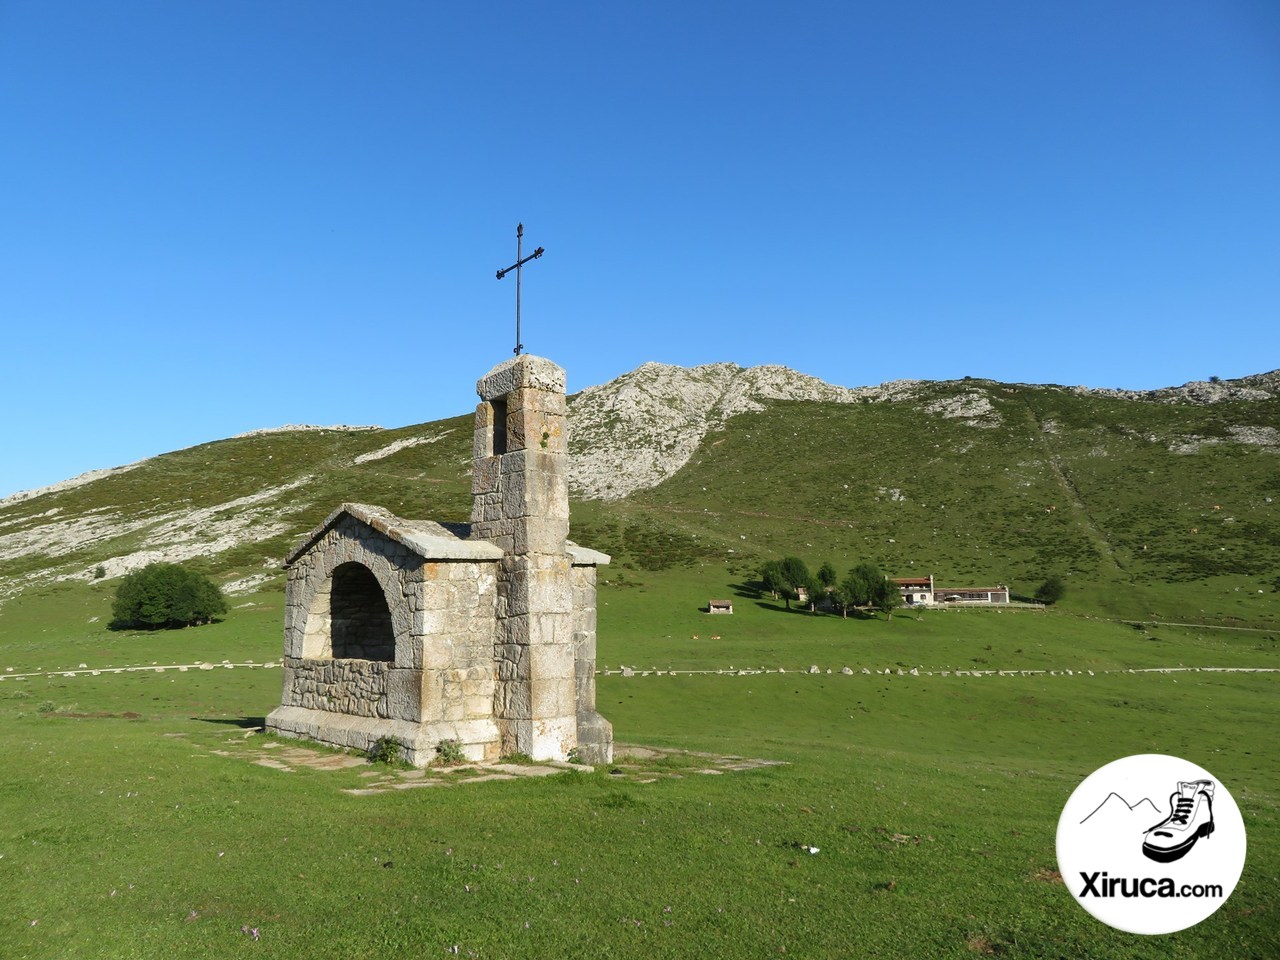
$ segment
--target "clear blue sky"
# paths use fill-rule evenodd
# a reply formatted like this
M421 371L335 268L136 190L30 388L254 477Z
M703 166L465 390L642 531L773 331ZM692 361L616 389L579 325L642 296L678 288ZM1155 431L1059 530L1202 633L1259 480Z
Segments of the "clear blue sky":
M522 3L0 0L0 495L258 427L294 422L402 425L470 411L476 378L513 351L514 276L498 283L493 272L513 260L515 222L548 253L524 274L524 344L568 368L571 390L606 381L646 361L782 363L842 385L960 377L1147 388L1280 367L1280 7L1273 0L812 2Z

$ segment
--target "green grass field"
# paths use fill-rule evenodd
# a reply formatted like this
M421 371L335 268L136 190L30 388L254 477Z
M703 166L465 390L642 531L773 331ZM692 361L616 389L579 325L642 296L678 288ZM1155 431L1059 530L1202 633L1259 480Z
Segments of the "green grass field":
M599 704L622 742L786 761L784 766L711 776L684 765L655 763L651 784L598 772L352 797L342 790L362 783L361 770L284 772L250 763L244 732L278 702L280 673L268 667L0 680L0 739L6 758L0 789L0 956L7 958L452 956L505 957L1274 957L1280 954L1277 674L1125 672L1151 666L1280 667L1273 632L1124 624L1089 616L1079 603L1057 612L900 612L892 620L808 616L733 589L743 578L722 561L663 571L619 570L600 591L600 664L651 669L786 668L787 674L600 677ZM1225 907L1204 923L1169 937L1142 937L1111 930L1081 911L1054 874L1056 818L1076 783L1104 762L1140 751L1176 754L1204 766L1230 788L1245 816L1250 847L1242 880ZM0 609L0 674L138 665L278 659L283 595L272 591L241 600L224 623L163 634L107 632L109 588L78 585L28 594ZM1073 675L942 677L955 669L1073 670ZM697 609L719 594L734 597L734 616L711 618ZM899 666L935 675L897 676Z

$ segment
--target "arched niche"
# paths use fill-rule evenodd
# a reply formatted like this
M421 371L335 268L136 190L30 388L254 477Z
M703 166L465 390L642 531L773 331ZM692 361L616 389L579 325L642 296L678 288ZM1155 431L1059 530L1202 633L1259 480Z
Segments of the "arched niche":
M395 633L391 613L382 587L373 573L360 562L346 562L335 568L331 577L314 595L304 634L304 656L314 658L355 659L390 662L395 660Z

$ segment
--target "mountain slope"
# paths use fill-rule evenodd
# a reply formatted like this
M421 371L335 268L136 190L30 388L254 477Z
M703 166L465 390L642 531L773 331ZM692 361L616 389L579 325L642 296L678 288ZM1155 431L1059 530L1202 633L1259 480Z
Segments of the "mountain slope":
M717 364L689 369L648 364L610 383L571 398L575 539L615 554L615 567L645 570L715 561L745 577L762 558L796 552L813 562L875 560L892 573L919 572L968 581L1002 581L1028 591L1050 571L1064 574L1110 609L1143 617L1154 585L1176 585L1182 609L1270 623L1273 583L1280 568L1280 374L1141 392L998 383L991 381L903 382L853 389L836 387L784 368ZM0 500L0 601L57 581L105 582L158 558L195 562L239 590L279 580L279 561L293 541L343 500L377 503L406 516L460 521L469 515L470 417L395 429L303 428L257 433L175 452L58 488Z

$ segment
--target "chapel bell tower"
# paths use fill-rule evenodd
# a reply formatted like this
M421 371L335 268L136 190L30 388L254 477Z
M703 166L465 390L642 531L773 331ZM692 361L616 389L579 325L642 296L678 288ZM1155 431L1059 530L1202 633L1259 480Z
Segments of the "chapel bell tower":
M564 369L547 359L519 354L494 368L476 384L480 399L475 422L472 497L472 538L487 540L503 549L498 575L495 714L504 753L523 752L536 759L563 759L579 743L578 713L584 707L584 721L594 717L594 621L590 625L589 703L579 703L579 691L588 678L578 676L575 660L574 562L567 542L569 517L566 382Z

